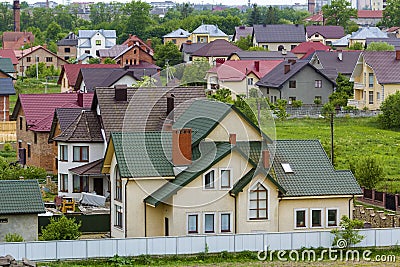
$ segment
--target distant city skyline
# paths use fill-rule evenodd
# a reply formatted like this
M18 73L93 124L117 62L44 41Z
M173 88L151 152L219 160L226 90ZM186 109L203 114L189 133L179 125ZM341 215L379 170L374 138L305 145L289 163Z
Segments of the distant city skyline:
M176 0L175 3L186 3L188 2L198 4L209 4L220 5L218 4L227 5L247 5L249 1L245 0L234 1L228 0L193 0L189 1L183 0ZM306 4L308 0L271 0L267 1L261 0L251 0L251 4L264 5L293 5L297 3L302 4ZM76 2L92 2L96 3L101 2L112 2L112 0L70 0L71 3ZM45 0L25 0L27 2L30 4L33 4L37 2L45 2ZM55 2L59 4L67 4L67 0L48 0ZM145 2L149 3L154 2L164 2L166 1L154 0L146 0L142 2ZM118 2L130 2L130 0L119 0ZM6 1L12 4L13 2L12 0ZM20 0L21 3L23 0Z

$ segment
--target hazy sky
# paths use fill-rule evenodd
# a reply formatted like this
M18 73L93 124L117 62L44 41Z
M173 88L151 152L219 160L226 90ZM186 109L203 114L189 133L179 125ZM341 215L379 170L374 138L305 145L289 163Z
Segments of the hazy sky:
M235 5L247 5L248 0L238 0L234 1L230 0L193 0L189 1L183 0L173 0L174 2L179 3L184 3L188 2L201 4L202 3L219 4L230 5L234 4ZM293 5L296 3L304 4L307 3L307 0L267 0L269 1L261 0L251 0L251 4L256 3L259 5L280 5L284 4ZM70 0L71 4L73 2L111 2L111 0L106 1L102 0ZM60 4L66 4L68 0L49 0L56 2ZM30 4L37 2L43 2L46 0L25 0ZM144 0L144 2L165 2L162 0ZM120 0L119 2L130 2L130 0ZM11 4L13 1L8 0Z

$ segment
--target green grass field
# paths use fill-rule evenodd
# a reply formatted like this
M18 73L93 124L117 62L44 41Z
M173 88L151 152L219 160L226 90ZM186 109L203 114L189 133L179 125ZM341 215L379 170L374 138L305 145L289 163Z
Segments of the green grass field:
M57 80L51 80L47 81L47 85L45 79L41 79L37 80L34 78L25 78L23 82L20 78L17 80L14 86L17 94L15 95L11 95L9 99L10 103L10 115L13 112L15 104L17 100L18 94L28 94L51 93L60 93L60 85L57 85Z
M384 130L379 127L376 116L371 118L335 118L334 123L334 143L335 165L336 169L349 169L349 163L367 155L371 155L377 158L382 165L384 169L386 180L378 185L378 189L394 192L400 192L400 131ZM276 139L319 139L329 156L330 153L331 140L330 133L330 121L326 119L291 119L283 121L275 121L276 127Z

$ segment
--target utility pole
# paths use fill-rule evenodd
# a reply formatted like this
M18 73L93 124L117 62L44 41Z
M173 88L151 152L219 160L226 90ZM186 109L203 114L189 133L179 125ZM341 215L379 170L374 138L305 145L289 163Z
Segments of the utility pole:
M331 136L331 160L333 166L334 164L334 115L332 110L332 113L330 115L330 120Z

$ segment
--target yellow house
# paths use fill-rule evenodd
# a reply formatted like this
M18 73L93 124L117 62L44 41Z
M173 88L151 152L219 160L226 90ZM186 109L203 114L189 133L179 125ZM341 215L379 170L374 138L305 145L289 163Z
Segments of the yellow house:
M209 43L213 41L221 39L224 40L229 41L229 36L219 29L217 25L202 24L191 33L190 40L194 43Z
M362 194L361 190L350 171L335 171L318 140L272 141L256 126L235 107L219 102L207 100L197 100L192 103L173 124L164 125L165 131L158 132L130 133L112 133L102 171L110 174L111 190L111 237L120 237L207 235L234 233L329 230L338 226L341 215L352 216L354 196Z
M187 31L184 30L180 28L176 30L163 36L163 43L166 44L169 42L171 42L175 44L179 49L183 43L186 43L189 38L191 34Z
M380 106L387 96L395 93L400 90L400 76L398 75L400 72L400 51L365 51L360 55L350 80L354 82L354 98L347 103L360 109L367 108L370 110L376 110L380 109Z

